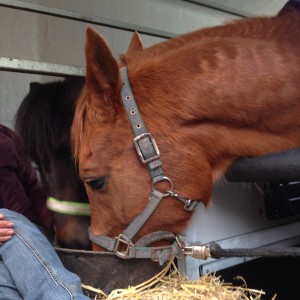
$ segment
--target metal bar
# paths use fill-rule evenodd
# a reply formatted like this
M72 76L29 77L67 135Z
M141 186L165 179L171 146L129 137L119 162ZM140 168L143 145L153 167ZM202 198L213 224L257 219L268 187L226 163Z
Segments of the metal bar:
M11 58L7 58L1 57L0 60L0 70L14 72L22 73L37 74L43 75L64 77L75 76L85 76L85 67L79 67L49 63L34 61L15 59Z
M226 13L243 18L245 18L253 16L253 15L250 14L245 12L246 11L239 10L235 8L228 7L228 6L217 3L215 3L210 0L183 0L181 1L189 2L194 4L199 5L216 10L222 12Z
M59 9L52 7L44 6L36 4L21 1L17 0L0 0L0 6L15 9L48 15L72 20L87 23L123 30L132 32L137 31L142 34L158 37L165 38L172 38L178 35L177 34L157 29L151 28L129 23L96 16L91 16L71 11Z

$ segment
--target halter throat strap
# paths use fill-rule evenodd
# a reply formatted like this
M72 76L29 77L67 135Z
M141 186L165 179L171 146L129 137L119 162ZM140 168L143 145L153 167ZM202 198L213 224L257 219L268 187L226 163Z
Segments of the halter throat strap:
M173 192L173 184L172 180L165 176L162 169L162 164L160 158L160 153L156 143L151 134L147 131L135 101L134 96L128 78L127 71L127 67L122 67L120 71L123 82L121 92L121 97L134 134L134 145L141 162L145 164L152 180L152 191L149 197L147 205L141 213L135 217L124 231L118 237L112 238L101 235L94 235L89 228L89 236L91 241L123 258L150 258L162 264L180 252L181 246L178 239L174 237L174 242L171 246L159 247L147 247L135 246L132 241L134 237L139 231L152 214L164 197L170 196L184 203L184 209L188 211L193 211L199 202L184 198ZM167 181L171 188L165 192L158 191L154 186L161 181ZM169 240L171 233L167 232L156 232L156 240Z

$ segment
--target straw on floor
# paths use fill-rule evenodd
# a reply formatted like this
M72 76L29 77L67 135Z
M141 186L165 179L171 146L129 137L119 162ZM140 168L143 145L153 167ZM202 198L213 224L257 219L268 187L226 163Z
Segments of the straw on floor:
M241 282L241 286L234 286L230 283L226 283L218 276L208 274L196 280L189 280L179 273L174 261L170 261L166 267L157 275L145 282L136 286L125 289L119 289L113 290L108 296L100 290L83 284L82 286L85 290L94 292L98 294L93 300L151 300L192 300L194 299L205 300L260 300L261 296L265 294L263 291L254 289L248 288L244 280L240 276ZM275 294L272 300L276 298Z

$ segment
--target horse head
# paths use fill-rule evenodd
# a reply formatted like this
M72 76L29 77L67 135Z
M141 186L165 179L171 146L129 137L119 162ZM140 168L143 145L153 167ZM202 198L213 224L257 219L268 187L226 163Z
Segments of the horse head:
M37 165L41 179L44 185L47 196L60 202L67 201L77 203L88 203L88 199L82 182L79 178L74 159L71 153L70 138L70 129L73 119L75 102L81 91L84 82L84 78L73 78L62 81L43 84L39 83L31 83L29 92L22 102L17 112L15 125L16 131L22 140L24 147L25 155ZM78 216L58 210L55 214L54 221L56 240L59 246L78 249L90 249L90 242L87 234L87 230L90 223L90 217L86 216Z
M88 29L86 47L87 62L86 85L78 104L73 125L73 140L75 147L75 154L78 159L80 175L84 182L90 200L92 216L91 228L94 233L114 236L121 232L130 222L134 217L142 211L146 204L151 190L151 181L143 164L138 160L132 143L133 137L128 120L121 103L120 94L122 84L119 71L119 67L104 39L91 29ZM188 148L184 148L186 138L181 132L176 134L172 131L172 126L164 126L167 117L163 106L161 112L155 110L151 105L150 99L155 98L149 86L145 86L140 82L143 94L137 97L137 103L144 102L146 107L141 107L142 114L147 120L147 126L154 135L161 149L161 154L166 172L171 174L175 186L180 187L181 195L187 195L191 198L207 202L209 198L211 185L211 171L203 172L208 164L205 159L197 158L200 166L196 166L191 159L191 154L197 155L200 150L197 142L191 140ZM141 230L137 236L140 236L158 229L179 232L185 227L192 213L183 210L182 203L166 197L152 216L150 221ZM181 148L185 154L174 151L173 136L177 135L176 149ZM168 189L168 182L161 182L159 189ZM199 189L199 181L206 189ZM178 162L177 166L172 162ZM193 180L187 180L191 176Z
M158 190L165 196L146 223L139 230L135 239L152 232L163 230L179 233L185 228L191 216L191 212L183 209L182 203L176 198L189 199L207 204L210 198L213 181L221 177L235 158L253 156L300 146L299 134L300 126L298 119L300 90L298 84L300 59L297 54L300 46L299 24L300 20L298 11L292 11L289 17L289 26L284 26L287 14L271 18L256 18L213 29L195 32L158 45L152 50L138 48L131 53L121 56L121 64L114 58L110 49L103 37L90 28L86 33L86 83L76 108L71 134L74 153L79 165L79 174L85 185L91 205L91 230L93 234L117 237L146 206L152 190ZM144 124L156 141L160 151L159 161L152 164L138 159L135 146L143 137L132 132L143 129ZM138 114L135 108L128 112L128 117L121 98L126 80L120 70L120 65L127 67L128 79L143 122L133 125L130 115ZM160 167L161 161L164 172L169 179L153 183L148 173L149 169Z

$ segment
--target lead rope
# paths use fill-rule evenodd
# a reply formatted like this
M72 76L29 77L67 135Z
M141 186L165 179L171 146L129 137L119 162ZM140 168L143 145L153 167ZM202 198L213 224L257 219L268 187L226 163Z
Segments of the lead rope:
M249 249L250 248L243 248L223 249L218 243L212 243L210 246L210 254L212 258L231 257L295 257L300 256L300 247L291 247L287 248L279 247L265 247Z
M183 248L183 253L197 259L202 259L206 260L207 258L211 258L218 259L228 257L226 258L233 257L296 257L300 256L300 247L291 247L287 248L279 247L271 247L249 248L241 248L223 249L217 242L213 242L206 245L200 245L188 246Z

